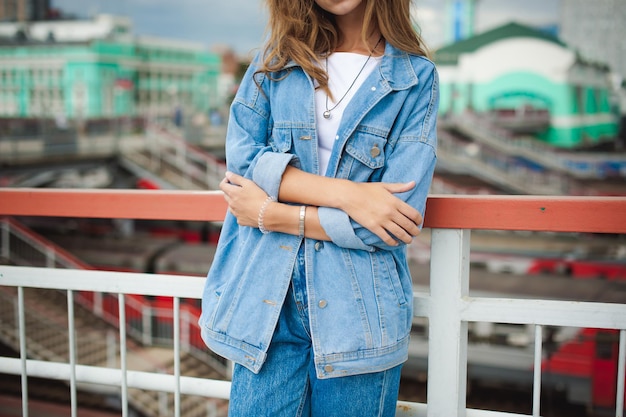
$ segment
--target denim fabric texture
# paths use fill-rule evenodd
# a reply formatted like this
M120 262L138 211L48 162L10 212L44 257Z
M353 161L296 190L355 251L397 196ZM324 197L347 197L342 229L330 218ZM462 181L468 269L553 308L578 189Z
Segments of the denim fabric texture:
M316 378L323 379L379 372L396 367L407 359L409 334L412 321L412 282L406 258L406 245L390 246L336 208L319 208L321 225L333 241L318 241L280 233L263 234L256 228L239 226L230 212L225 217L218 246L204 289L200 322L203 338L210 349L256 373L262 369L280 316L300 248L304 252L308 318ZM315 119L314 82L294 63L272 76L257 73L256 60L248 69L232 105L226 141L227 169L253 180L270 195L276 197L284 169L290 164L308 172L360 182L417 182L415 189L396 195L423 213L436 161L436 123L438 100L438 79L434 65L426 58L405 53L388 44L380 64L365 80L345 109L326 173L319 173Z
M308 417L313 416L336 417L393 417L395 413L401 373L401 365L384 371L341 378L319 379L316 376L309 325L304 253L301 249L298 256L292 279L264 365L257 375L241 365L235 365L229 405L228 417Z

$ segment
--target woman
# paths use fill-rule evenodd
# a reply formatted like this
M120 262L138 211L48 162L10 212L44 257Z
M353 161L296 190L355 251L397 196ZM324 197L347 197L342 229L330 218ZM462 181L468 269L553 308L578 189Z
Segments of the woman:
M203 296L202 336L211 349L235 362L229 416L394 416L402 363L406 360L412 317L412 283L406 259L406 246L419 231L436 160L437 75L410 20L410 0L269 0L269 40L246 73L232 105L226 144L228 172L221 186L229 206Z

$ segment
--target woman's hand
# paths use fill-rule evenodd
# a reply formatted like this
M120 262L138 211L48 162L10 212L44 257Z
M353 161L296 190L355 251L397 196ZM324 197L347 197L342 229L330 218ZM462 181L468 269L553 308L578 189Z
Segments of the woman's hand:
M225 177L220 183L219 187L224 192L225 198L231 212L237 219L238 224L242 226L258 227L258 217L261 207L267 198L267 194L258 186L254 182L234 173L227 172Z
M343 195L341 208L354 220L378 236L387 244L393 246L397 245L396 238L407 244L411 243L413 237L417 236L420 231L419 226L423 220L421 214L411 206L392 194L408 191L415 187L415 181L407 183L363 183L349 182L347 192Z

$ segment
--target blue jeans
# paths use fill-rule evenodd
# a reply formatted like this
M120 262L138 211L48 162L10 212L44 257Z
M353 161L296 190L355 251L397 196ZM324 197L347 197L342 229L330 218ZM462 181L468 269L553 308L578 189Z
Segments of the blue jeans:
M259 373L255 374L237 363L234 370L230 398L228 417L390 417L395 415L401 372L401 365L382 372L320 380L316 376L313 360L308 314L303 251L301 250L293 273L292 280L265 362Z

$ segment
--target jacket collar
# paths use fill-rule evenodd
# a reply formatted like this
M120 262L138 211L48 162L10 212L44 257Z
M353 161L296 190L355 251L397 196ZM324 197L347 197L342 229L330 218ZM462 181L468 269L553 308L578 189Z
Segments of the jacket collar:
M416 74L409 55L407 52L398 49L389 43L386 43L385 54L380 66L380 72L382 77L393 90L402 90L410 88L418 83L418 78Z
M385 80L392 90L402 90L410 88L418 83L418 78L415 72L408 53L396 48L387 41L385 49L385 54L381 62L380 69L381 77ZM286 70L300 66L292 60L287 63L283 69Z

